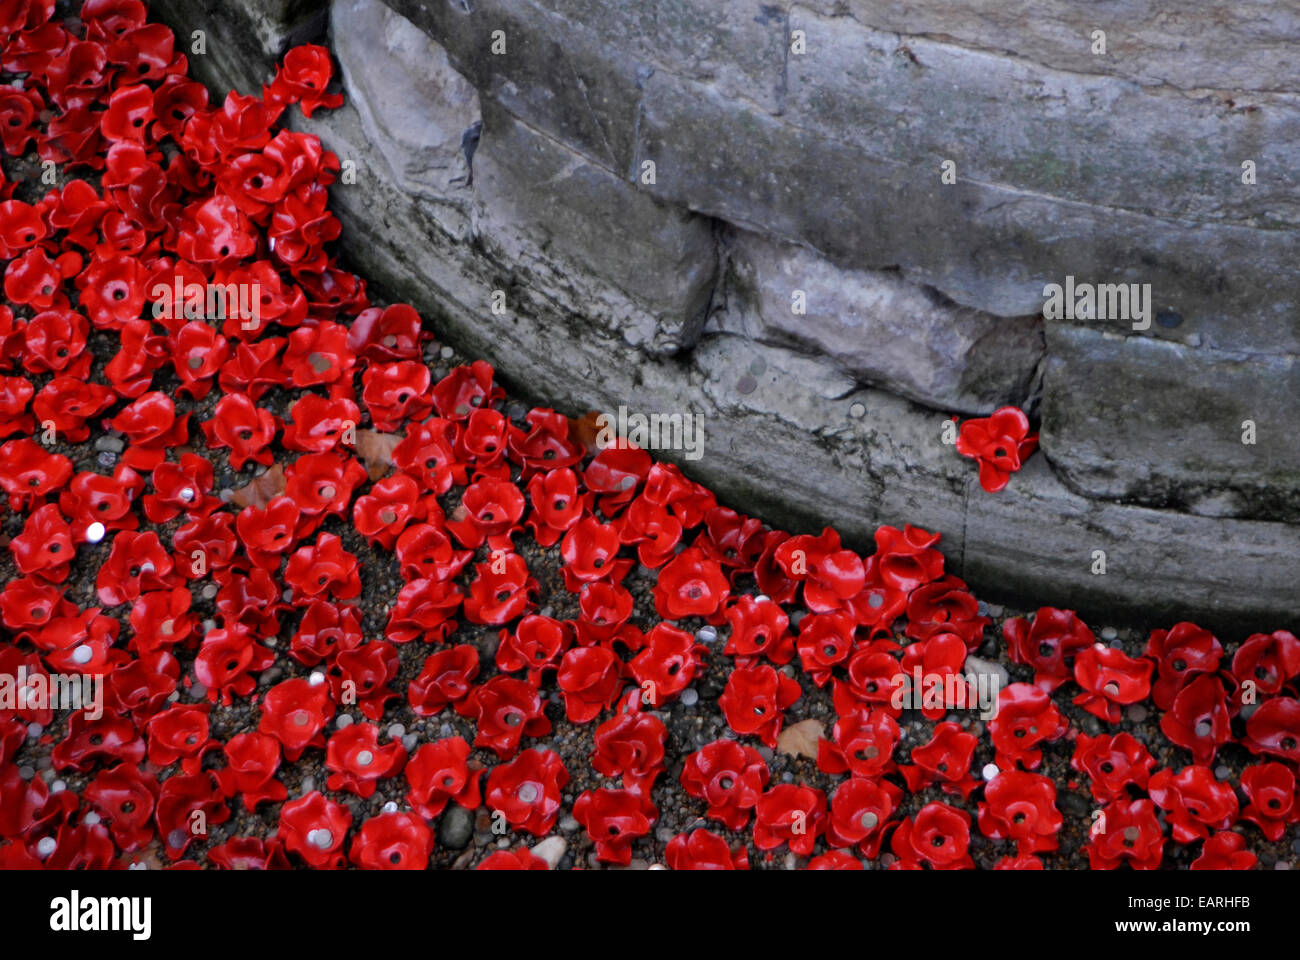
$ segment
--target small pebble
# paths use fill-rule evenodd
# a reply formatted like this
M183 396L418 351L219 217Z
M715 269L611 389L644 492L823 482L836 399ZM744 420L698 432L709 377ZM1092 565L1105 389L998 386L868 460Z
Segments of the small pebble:
M792 783L794 779L793 773L789 771L782 772L781 778L784 783Z
M204 586L201 592L202 598L210 600L217 596L218 590L217 584L209 583Z
M717 637L717 631L713 626L706 625L697 632L697 636L700 641L706 643L712 643L716 641Z
M1141 704L1132 704L1127 709L1128 716L1131 721L1135 723L1140 723L1146 720L1148 713L1146 707Z
M98 454L97 461L101 467L109 468L113 467L116 462L117 458L115 454L111 452L106 451Z
M673 839L675 835L674 831L670 828L666 827L658 827L655 832L655 836L658 841L662 843L667 843Z
M995 604L988 604L987 607L988 615L995 618L1001 617L1004 613L1004 609L1001 605Z
M409 753L414 750L418 743L418 735L413 733L402 736L402 743L405 750Z
M55 838L47 836L40 839L37 844L37 855L42 859L49 857L57 848L57 842Z
M195 682L190 689L190 693L193 699L198 700L204 699L207 695L208 689L202 682Z
M39 738L42 734L44 730L43 725L32 721L27 728L28 736L33 739Z
M1116 639L1118 635L1116 628L1110 626L1102 627L1101 634L1102 639L1109 641Z
M983 780L990 781L996 777L1000 771L996 764L992 763L988 763L983 767L982 772Z
M688 707L692 707L699 701L699 695L695 688L689 686L681 693L681 701L684 706Z
M351 726L354 721L350 715L346 714L340 714L336 720L336 727L341 730Z
M110 433L99 436L95 441L92 448L97 451L107 451L115 453L121 453L125 445L123 438Z
M866 406L858 401L850 405L849 412L850 416L856 419L860 419L864 417L866 413Z
M388 735L390 739L401 739L406 733L406 729L404 725L400 723L393 723L388 729Z
M560 830L565 833L573 833L578 831L581 825L576 819L570 816L566 816L560 820L558 825Z
M1231 774L1229 768L1221 764L1220 766L1216 767L1214 773L1217 780L1222 781L1228 780Z
M567 849L567 843L562 837L552 836L543 840L530 849L533 854L546 862L549 868L553 870L557 868Z
M88 543L94 544L101 542L106 534L106 529L103 523L97 521L88 525L85 534L85 538Z
M309 793L315 790L315 781L313 776L306 776L301 783L301 787L304 794Z

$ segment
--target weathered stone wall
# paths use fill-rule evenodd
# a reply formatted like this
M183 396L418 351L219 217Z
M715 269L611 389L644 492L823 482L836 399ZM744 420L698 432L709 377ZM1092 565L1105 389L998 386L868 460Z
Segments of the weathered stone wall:
M1291 437L1300 409L1300 287L1294 265L1300 252L1300 17L1261 2L1235 5L1232 14L1121 0L1096 10L1060 0L912 3L817 0L782 6L737 0L341 0L287 4L225 2L220 12L173 0L154 5L183 32L201 26L238 49L195 65L211 83L253 90L270 75L279 46L318 34L337 54L348 104L298 123L359 168L358 183L334 189L346 250L359 272L425 311L443 336L493 361L517 390L573 413L623 404L646 411L694 409L707 415L705 458L683 465L741 506L798 529L832 522L861 547L877 523L910 521L942 530L952 569L985 590L1155 620L1192 614L1231 628L1287 624L1300 565L1300 446ZM986 495L940 432L948 415L981 415L1006 402L1042 412L1043 449L1000 495ZM1043 285L1078 281L1150 283L1157 320L1140 332L1125 320L1042 320ZM464 135L482 122L469 178ZM1107 32L1106 55L1090 52L1094 29ZM506 314L489 311L494 290L506 292ZM956 184L940 182L943 160L955 163ZM1254 161L1258 182L1241 183L1244 160ZM1258 443L1241 443L1244 420L1253 421ZM1092 573L1096 550L1106 551L1107 574ZM801 290L807 313L790 309Z

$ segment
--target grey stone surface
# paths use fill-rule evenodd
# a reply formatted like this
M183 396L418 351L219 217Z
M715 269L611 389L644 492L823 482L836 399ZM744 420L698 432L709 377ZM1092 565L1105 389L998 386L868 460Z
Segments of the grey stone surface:
M1300 445L1295 440L1295 424L1300 421L1300 363L1294 355L1240 355L1135 337L1129 338L1072 325L1048 323L1049 360L1045 375L1042 440L1044 451L1070 486L1091 497L1113 498L1213 515L1255 517L1296 522L1300 517Z
M776 242L756 234L729 230L725 240L729 270L726 306L714 319L720 329L829 358L840 369L864 384L879 386L933 408L975 415L1004 404L1021 404L1027 399L1044 351L1041 316L1004 318L955 305L937 292L906 281L895 271L844 270L805 248Z

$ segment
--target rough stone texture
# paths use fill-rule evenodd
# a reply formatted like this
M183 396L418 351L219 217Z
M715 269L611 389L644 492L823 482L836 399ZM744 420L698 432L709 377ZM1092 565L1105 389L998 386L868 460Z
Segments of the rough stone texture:
M942 531L950 568L994 599L1016 596L1155 622L1193 615L1236 636L1248 628L1288 626L1300 564L1300 527L1294 526L1294 453L1264 448L1296 400L1290 356L1300 344L1295 277L1276 266L1293 261L1298 239L1289 170L1263 171L1297 144L1293 61L1269 79L1259 67L1288 28L1282 13L1234 28L1241 68L1206 78L1256 91L1191 90L1167 45L1145 66L1059 54L1089 14L1052 2L1050 19L992 43L1009 14L945 13L934 1L919 4L914 37L884 5L823 0L789 8L699 0L630 5L606 0L389 0L411 24L376 0L337 0L330 41L342 65L348 104L294 123L358 166L358 183L332 189L348 257L382 291L417 305L441 336L493 362L516 391L574 414L613 407L705 413L705 458L682 465L737 506L798 531L834 524L861 550L878 524L912 522ZM983 413L1007 399L1033 407L1043 389L1044 447L998 496L979 490L973 466L940 440L948 412ZM1157 308L1178 311L1183 322L1135 335L1121 322L1074 328L1025 318L1042 310L1042 283L1069 274L1092 281L1152 282ZM1144 5L1127 38L1111 33L1112 52L1138 49L1170 10ZM468 184L460 137L480 115L484 126ZM1239 186L1237 155L1261 158L1260 190ZM1261 442L1247 453L1229 446L1254 408ZM793 323L788 300L796 276L812 294L808 315ZM789 55L788 30L805 29L811 53ZM937 161L955 158L960 182L941 186ZM1200 15L1184 14L1176 33L1195 34ZM507 54L490 54L495 29L505 30ZM506 312L491 313L492 291L506 292ZM1208 58L1211 47L1189 39L1189 56ZM654 183L642 181L644 160L655 160ZM1105 552L1107 572L1095 575L1095 551ZM1228 159L1222 192L1211 182ZM1229 375L1212 361L1241 360Z
M329 0L151 0L149 6L152 15L178 27L178 45L187 55L193 76L223 93L231 89L244 93L260 93L262 84L273 79L276 63L287 49L301 43L317 41L323 36L328 18ZM193 53L191 35L194 29L204 29L206 34L206 51L202 54Z
M1002 318L954 304L936 291L907 282L894 271L841 270L805 248L774 242L756 234L734 231L726 239L732 295L714 318L720 329L830 358L840 369L862 383L882 387L920 403L965 414L980 414L1003 404L1025 402L1044 352L1041 317Z
M1043 449L1069 451L1069 456L1057 465L1065 482L1089 496L1114 498L1214 515L1250 516L1284 520L1300 518L1300 445L1295 442L1295 424L1300 421L1300 364L1295 356L1244 356L1141 338L1127 338L1082 327L1048 323L1049 361L1045 376Z

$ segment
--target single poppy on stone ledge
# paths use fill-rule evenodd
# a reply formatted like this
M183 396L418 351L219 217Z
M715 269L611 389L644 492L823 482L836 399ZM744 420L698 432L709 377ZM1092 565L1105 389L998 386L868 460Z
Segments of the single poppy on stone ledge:
M1006 406L997 410L988 418L971 419L962 423L956 443L956 449L961 455L977 460L979 467L979 481L984 490L991 493L1000 491L1008 484L1011 474L1017 472L1038 446L1038 433L1031 433L1028 417L1018 407Z

